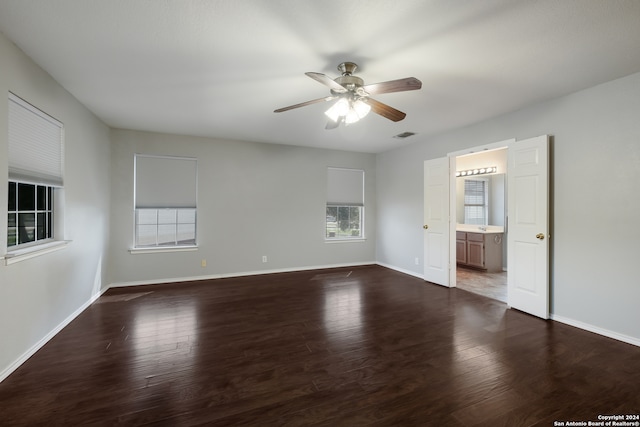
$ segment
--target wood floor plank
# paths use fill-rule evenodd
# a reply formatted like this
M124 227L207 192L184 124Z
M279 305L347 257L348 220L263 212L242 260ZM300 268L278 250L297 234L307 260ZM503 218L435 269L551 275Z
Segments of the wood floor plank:
M366 266L111 289L0 384L0 424L4 426L58 425L201 425L312 426L316 425L518 426L553 425L554 421L597 420L598 414L631 414L640 412L640 348L551 321L544 321L506 307L503 303L459 289L448 289L378 266Z

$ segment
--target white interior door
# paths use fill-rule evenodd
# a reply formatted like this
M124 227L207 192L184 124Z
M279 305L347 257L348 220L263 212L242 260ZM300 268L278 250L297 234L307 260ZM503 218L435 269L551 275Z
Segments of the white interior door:
M424 280L445 286L449 286L449 247L450 243L449 228L449 159L445 157L424 162L424 236Z
M549 262L548 169L548 136L542 136L520 141L509 146L508 154L508 256L509 264L508 271L508 306L545 319L549 318Z

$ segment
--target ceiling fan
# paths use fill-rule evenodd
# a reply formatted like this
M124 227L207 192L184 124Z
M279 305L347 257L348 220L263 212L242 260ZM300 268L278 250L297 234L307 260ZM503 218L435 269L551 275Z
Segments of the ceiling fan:
M372 84L365 85L363 79L352 74L357 70L357 64L350 62L343 62L337 68L343 75L333 79L322 73L310 72L304 74L330 88L330 94L332 95L273 110L277 113L317 103L338 100L325 114L330 118L325 129L335 129L342 123L349 124L357 122L371 111L395 122L405 119L405 113L369 97L371 95L420 89L422 85L421 81L413 77Z

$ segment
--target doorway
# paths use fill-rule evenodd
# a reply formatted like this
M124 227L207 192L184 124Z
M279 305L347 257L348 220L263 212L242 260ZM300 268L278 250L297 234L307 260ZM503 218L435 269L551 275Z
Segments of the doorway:
M506 218L508 255L509 264L507 278L508 287L507 300L508 306L544 319L549 318L549 221L549 138L547 134L515 142L515 139L479 148L486 151L507 147L508 195L507 211L510 215ZM457 275L452 273L457 264L458 248L458 225L456 221L456 170L457 157L478 152L472 148L463 152L451 153L445 158L432 159L424 161L424 281L455 288ZM493 247L483 238L484 246L479 243L480 239L475 235L481 226L474 224L471 239L473 243L468 245L470 264L476 267L487 253L482 248ZM489 224L483 231L492 231ZM471 175L477 174L473 169ZM445 190L448 183L449 191Z
M507 146L497 148L479 147L471 149L474 153L466 153L453 156L455 171L455 192L451 195L456 204L452 208L452 217L456 217L456 262L454 284L461 289L506 303L508 295L507 270L507 238L506 234L507 200L506 176L507 166Z

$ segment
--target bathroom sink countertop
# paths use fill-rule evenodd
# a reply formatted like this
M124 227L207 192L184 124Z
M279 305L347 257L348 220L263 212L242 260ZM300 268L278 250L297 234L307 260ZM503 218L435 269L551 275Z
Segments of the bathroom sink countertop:
M504 233L504 227L500 226L483 226L463 224L457 224L456 231L469 232L480 233L485 234Z

